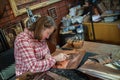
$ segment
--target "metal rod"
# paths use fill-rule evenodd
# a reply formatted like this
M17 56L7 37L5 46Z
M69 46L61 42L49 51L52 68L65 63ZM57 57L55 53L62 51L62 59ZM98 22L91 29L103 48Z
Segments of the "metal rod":
M92 13L93 5L91 3L90 8L90 18L92 29L93 40L96 41L94 29L94 26L92 18L93 12Z

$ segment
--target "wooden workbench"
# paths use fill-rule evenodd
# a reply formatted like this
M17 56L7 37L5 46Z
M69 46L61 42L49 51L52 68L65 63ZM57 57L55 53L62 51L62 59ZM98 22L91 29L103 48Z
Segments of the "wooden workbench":
M86 74L96 77L98 77L98 78L106 80L106 79L109 80L120 80L120 70L117 70L110 67L104 65L97 62L91 61L89 58L82 66L78 68L78 70ZM114 45L101 43L93 42L89 42L85 41L84 44L83 48L88 52L91 52L99 55L103 55L106 54L111 53L112 55L113 60L120 60L120 46L118 45Z
M88 52L97 53L95 54L100 54L111 53L113 58L116 59L120 59L120 45L115 45L102 43L94 42L84 41L83 49L84 49Z
M120 57L120 46L119 45L115 45L100 43L94 42L84 41L84 44L82 48L86 50L86 52L91 52L92 53L99 54L112 53L113 54L113 58L118 59L120 59L119 57ZM120 73L120 71L115 70L110 68L108 68L105 66L98 63L87 63L89 64L85 64L78 68L78 70L90 76L96 77L94 79L98 80L105 79L107 79L102 77L101 79L101 76L101 72L99 72L99 71L103 70L102 71L105 71L104 75L105 74L112 72L116 75L118 76ZM91 70L94 70L100 74L100 75L91 74L92 73ZM22 77L18 77L20 78L17 78L17 80L25 80L23 79L19 79ZM115 54L119 54L119 55L116 56ZM63 77L59 76L62 78L65 78ZM94 80L92 79L94 78L90 79L90 80ZM23 78L23 75L22 76Z

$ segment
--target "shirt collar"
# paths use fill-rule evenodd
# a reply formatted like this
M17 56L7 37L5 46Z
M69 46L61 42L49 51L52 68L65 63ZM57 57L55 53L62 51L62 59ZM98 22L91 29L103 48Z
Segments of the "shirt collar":
M26 33L32 38L34 38L34 34L31 30L30 32L26 27L24 30L25 34Z

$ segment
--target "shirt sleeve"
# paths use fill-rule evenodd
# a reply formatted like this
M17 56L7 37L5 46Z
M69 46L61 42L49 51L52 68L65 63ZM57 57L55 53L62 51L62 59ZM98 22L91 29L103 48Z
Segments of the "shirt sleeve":
M34 54L34 50L32 46L31 48L29 41L26 40L24 41L21 40L19 43L18 47L20 52L22 55L23 66L24 64L26 68L26 69L32 72L42 72L47 70L51 68L55 63L56 62L54 58L50 57L52 58L47 59L37 60Z

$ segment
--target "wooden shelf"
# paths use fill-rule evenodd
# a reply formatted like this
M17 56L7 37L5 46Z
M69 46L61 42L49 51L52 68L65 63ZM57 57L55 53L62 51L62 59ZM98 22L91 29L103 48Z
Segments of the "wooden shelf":
M101 22L97 23L93 23L94 27L95 37L97 41L101 41L109 43L118 44L120 44L120 20L117 21L109 23ZM82 23L87 26L88 30L89 38L91 40L93 40L92 27L91 23Z

